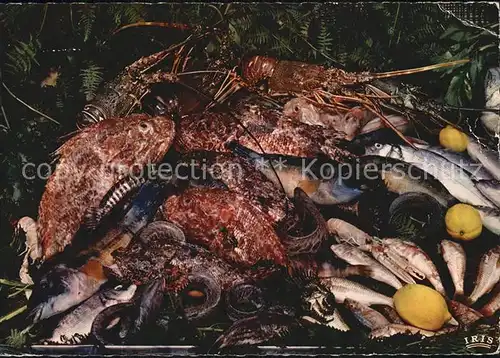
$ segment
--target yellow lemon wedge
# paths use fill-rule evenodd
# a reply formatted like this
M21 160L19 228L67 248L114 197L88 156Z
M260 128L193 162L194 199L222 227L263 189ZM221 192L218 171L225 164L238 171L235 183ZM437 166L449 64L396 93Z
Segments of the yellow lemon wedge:
M401 318L407 323L416 327L432 331L438 330L453 317L450 314L445 300L441 294L432 288L419 284L409 284L400 288L393 297L395 309Z
M451 237L466 241L475 239L482 233L482 222L480 214L473 206L466 204L457 204L449 208L445 216L445 223L447 231Z
M467 135L459 130L453 127L448 125L440 131L439 136L439 140L441 145L446 148L458 152L462 152L467 149L468 139Z

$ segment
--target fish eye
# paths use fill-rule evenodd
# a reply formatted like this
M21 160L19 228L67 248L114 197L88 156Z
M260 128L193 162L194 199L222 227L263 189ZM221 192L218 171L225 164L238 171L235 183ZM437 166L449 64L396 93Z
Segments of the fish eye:
M114 287L114 290L123 290L124 288L124 286L122 285L116 285L118 286Z
M376 143L375 146L376 149L382 149L382 144L380 143Z
M148 130L152 129L152 128L151 124L145 121L142 121L139 125L140 129L145 131Z
M294 112L299 112L299 106L297 105L293 108Z

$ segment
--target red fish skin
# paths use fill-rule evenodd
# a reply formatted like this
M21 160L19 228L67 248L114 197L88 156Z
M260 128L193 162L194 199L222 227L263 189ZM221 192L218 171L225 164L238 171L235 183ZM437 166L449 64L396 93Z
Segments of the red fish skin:
M248 199L236 193L222 189L202 188L190 188L179 195L169 197L164 204L162 211L165 217L183 228L188 241L206 247L223 259L239 267L250 267L256 265L260 262L270 262L276 265L285 266L288 260L285 249L273 226L273 219L253 205Z
M160 161L171 146L175 135L174 123L169 117L152 117L142 114L119 118L111 118L87 127L65 142L56 153L60 158L55 170L49 178L39 206L38 225L38 233L42 248L43 261L48 259L64 249L72 240L79 228L87 208L98 205L103 197L117 181L120 175L119 166L138 169L143 165Z

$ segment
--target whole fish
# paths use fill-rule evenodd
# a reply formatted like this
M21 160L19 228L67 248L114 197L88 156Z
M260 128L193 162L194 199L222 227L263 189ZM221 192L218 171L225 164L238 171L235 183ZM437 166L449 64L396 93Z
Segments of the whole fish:
M314 103L306 98L302 97L298 97L290 100L283 106L283 114L292 120L311 125L321 126L345 133L346 139L351 140L355 136L362 126L370 120L372 116L370 111L354 108L346 113L341 113L330 108L323 107L318 103Z
M445 158L450 162L455 164L465 170L473 178L477 180L488 180L492 179L491 174L484 168L482 164L470 159L470 158L462 153L457 152L438 146L432 146L416 144L414 145L418 148L421 148L439 155Z
M420 335L428 337L450 333L457 330L457 327L444 328L440 330L436 331L430 331L408 325L395 324L391 324L372 331L369 336L372 339L390 337L397 334L403 334Z
M251 114L252 120L247 120L238 115L240 122L246 126L246 130L241 127L232 115L226 113L210 112L188 115L182 118L178 130L175 143L175 147L178 151L183 152L202 150L220 152L228 152L226 145L235 140L242 145L258 152L262 149L265 153L286 155L302 157L314 157L320 155L325 155L339 162L344 162L346 158L351 159L355 156L347 149L348 145L343 134L323 127L297 123L281 118L279 114L262 111L257 114ZM261 123L261 118L265 118L265 122Z
M427 254L414 243L391 238L392 239L384 239L382 243L389 247L389 250L393 250L398 254L406 259L412 266L425 275L425 277L435 288L439 292L443 295L446 295L446 293L441 280L437 269Z
M464 281L466 269L466 254L462 246L458 243L448 240L442 240L439 245L439 250L443 257L443 258L447 265L453 282L455 287L455 296L460 296L464 294Z
M462 325L469 325L473 323L484 316L479 312L457 301L451 300L448 304L452 316L456 318L458 322Z
M480 309L480 311L484 316L488 317L492 316L497 312L500 307L500 284L497 284L495 288L496 294L494 294L492 298Z
M479 265L478 272L474 289L469 298L469 302L472 303L476 302L479 298L486 294L490 292L500 279L500 245L497 245L484 254L481 259Z
M319 281L334 295L337 302L342 303L347 299L351 299L357 302L367 305L379 304L384 305L393 306L393 301L391 297L388 297L372 290L358 283L341 278L323 278Z
M418 192L427 194L433 197L442 205L447 207L456 200L444 186L442 183L433 176L414 165L409 164L400 160L389 157L384 157L372 155L366 155L356 159L356 169L359 170L354 177L362 179L360 180L371 178L375 172L375 179L380 177L388 190L398 194L404 194L410 192ZM349 180L345 180L347 184L352 185ZM362 182L357 185L364 183Z
M483 124L492 134L496 134L500 133L500 116L499 112L500 108L500 67L495 67L489 69L485 77L485 83L484 87L485 95L485 108L491 109L494 111L483 111L481 116L481 120Z
M362 324L372 330L387 326L387 325L391 324L381 313L369 307L358 302L354 301L350 299L345 299L344 304L354 315Z
M489 207L483 206L475 206L479 213L482 221L483 226L496 235L500 235L500 209L496 208Z
M494 180L480 180L476 182L476 186L483 195L493 202L496 206L500 208L500 181Z
M285 248L275 230L272 218L260 210L244 197L228 190L200 188L190 188L177 195L170 196L163 205L163 216L183 229L188 241L204 246L224 259L237 265L249 267L263 261L267 261L279 265L285 265L287 261Z
M331 205L348 202L356 198L364 192L357 187L350 187L344 184L336 166L330 163L313 158L305 158L289 156L273 155L263 155L251 150L236 143L231 143L229 146L235 153L250 161L257 169L279 188L283 186L288 197L292 197L295 188L299 187L304 190L315 203L322 205Z
M445 158L439 155L423 149L414 149L408 146L402 146L377 143L366 149L366 154L396 158L415 165L433 176L442 183L453 196L462 202L474 205L480 205L494 207L493 203L483 196L475 186L469 175L460 167L450 162Z
M371 268L371 277L376 280L386 283L396 289L403 287L401 283L395 275L394 275L386 268L374 259L364 252L357 248L347 244L336 244L329 247L335 255L348 263L352 265L364 265Z
M101 200L118 181L122 170L129 170L134 167L159 162L168 151L175 135L173 120L167 117L150 117L146 115L132 115L125 118L114 118L94 124L82 130L67 141L56 152L60 159L55 171L49 178L39 206L38 234L42 247L43 261L64 249L72 240L79 228L88 207L98 207Z
M92 324L96 316L106 308L120 303L132 300L136 291L137 286L133 285L126 287L120 286L113 288L104 290L97 293L60 320L58 325L54 331L51 338L45 341L49 343L70 344L80 344L91 333Z
M97 261L91 260L84 268L79 270L61 265L57 265L41 277L36 283L28 305L30 309L30 316L36 322L66 311L84 301L96 293L102 285L107 281L101 265Z
M339 243L353 243L357 245L364 245L368 244L372 241L372 237L366 233L349 223L340 219L332 218L327 221L329 233L335 237Z
M467 151L470 157L475 160L481 163L488 172L492 175L495 180L500 180L500 154L496 151L484 146L477 140L470 137L467 146Z

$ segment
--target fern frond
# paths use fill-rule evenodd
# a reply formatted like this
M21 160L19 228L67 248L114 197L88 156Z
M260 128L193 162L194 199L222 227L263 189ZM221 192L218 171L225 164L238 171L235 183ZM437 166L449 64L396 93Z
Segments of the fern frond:
M6 339L6 345L7 345L16 349L19 349L25 346L27 341L27 333L23 331L20 331L16 329L11 329L10 334Z
M90 101L94 96L97 90L103 79L102 76L103 68L98 66L93 62L89 61L87 67L81 70L80 75L82 81L82 85L81 92L85 94L87 101Z
M39 65L36 57L41 48L39 40L30 35L29 41L27 42L18 41L7 53L7 59L6 64L7 72L14 74L19 74L23 76L27 76L31 71L33 64Z
M82 12L81 13L81 17L79 23L80 28L82 32L84 41L85 43L90 38L96 18L96 10L94 7L90 6L85 6Z
M320 31L317 40L318 48L321 52L326 53L327 53L331 52L333 44L333 39L331 35L328 31L328 29L326 25L322 20L321 22Z

